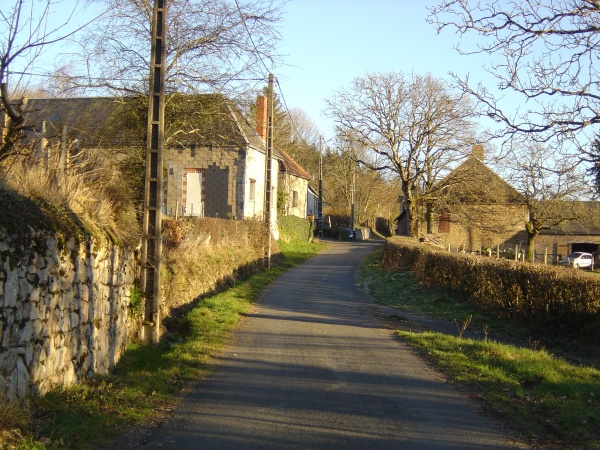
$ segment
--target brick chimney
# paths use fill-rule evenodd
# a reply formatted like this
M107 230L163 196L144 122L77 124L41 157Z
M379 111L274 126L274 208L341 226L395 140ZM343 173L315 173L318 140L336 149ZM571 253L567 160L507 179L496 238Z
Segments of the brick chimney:
M256 132L262 139L266 141L267 133L267 121L268 117L267 112L267 100L266 96L258 96L256 104Z
M471 156L476 158L483 162L484 158L484 148L483 144L473 144L472 149Z

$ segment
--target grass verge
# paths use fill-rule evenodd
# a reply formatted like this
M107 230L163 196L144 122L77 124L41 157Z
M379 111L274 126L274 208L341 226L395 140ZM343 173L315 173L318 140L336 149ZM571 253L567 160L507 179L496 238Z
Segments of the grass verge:
M416 333L400 331L399 336L411 344L423 349L442 370L456 381L467 386L512 423L526 436L535 441L543 441L544 448L550 445L556 448L583 448L600 449L600 371L592 368L575 366L542 350L535 350L491 342L460 338L432 332Z
M216 295L195 301L185 314L167 321L167 331L158 346L131 345L121 359L113 372L105 376L97 376L81 384L51 392L42 397L30 399L26 407L19 409L26 417L0 435L0 448L17 449L74 449L109 448L111 440L116 438L125 426L149 419L158 411L168 411L179 393L185 385L206 375L211 369L210 357L219 351L226 343L231 331L237 324L241 315L248 311L263 289L289 268L312 256L326 246L318 243L308 244L285 244L281 246L285 263L254 275L239 283L233 288ZM0 431L3 425L0 421Z
M531 338L531 331L516 323L507 323L479 312L471 305L456 301L442 291L423 287L407 272L388 272L377 264L381 252L375 252L366 259L359 271L358 281L377 303L399 308L399 316L404 311L419 313L460 325L465 317L473 317L469 327L487 331L481 334L482 340L466 339L429 331L413 332L399 325L398 335L408 343L418 348L452 379L468 388L534 443L545 448L583 448L600 449L600 370L555 356L569 354L568 343L562 342L563 347L548 350ZM587 348L595 356L591 360L597 368L597 350ZM495 340L487 339L489 333Z

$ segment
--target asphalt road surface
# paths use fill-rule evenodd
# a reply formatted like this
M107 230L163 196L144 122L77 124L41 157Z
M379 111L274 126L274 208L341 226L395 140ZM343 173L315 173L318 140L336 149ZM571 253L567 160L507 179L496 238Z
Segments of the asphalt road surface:
M264 292L257 306L237 332L233 345L219 357L218 369L187 392L166 422L136 443L135 448L162 449L429 449L481 449L524 448L505 427L485 415L482 406L459 391L378 322L371 312L368 302L354 284L357 264L375 247L371 243L336 243L327 250L285 274Z

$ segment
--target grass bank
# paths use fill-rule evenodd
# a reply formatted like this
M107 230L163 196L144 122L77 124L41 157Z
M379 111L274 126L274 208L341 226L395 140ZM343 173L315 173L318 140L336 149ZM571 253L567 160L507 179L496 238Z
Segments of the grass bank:
M78 385L48 393L43 397L30 399L25 409L14 405L0 405L0 448L29 449L74 449L107 448L125 427L152 418L155 413L168 412L183 386L204 376L212 369L211 357L225 346L231 331L237 324L241 315L248 311L263 289L289 268L309 258L326 246L318 243L284 244L280 246L285 258L284 264L254 275L226 291L210 297L199 299L178 317L166 320L167 331L158 346L131 345L111 374L96 377Z
M429 331L421 332L409 331L412 327L404 325L402 320L398 321L399 336L429 357L448 376L480 398L536 445L546 448L583 448L600 449L600 372L588 365L569 362L555 354L568 355L569 347L544 348L544 344L532 338L530 331L513 323L504 322L475 311L466 304L456 301L442 291L423 288L407 272L389 272L378 265L379 251L368 257L360 269L359 281L376 302L400 309L396 316L401 318L403 311L409 311L456 323L457 331L463 327L480 330L481 339L467 339ZM598 364L597 350L589 348L589 362ZM465 317L473 320L465 326Z

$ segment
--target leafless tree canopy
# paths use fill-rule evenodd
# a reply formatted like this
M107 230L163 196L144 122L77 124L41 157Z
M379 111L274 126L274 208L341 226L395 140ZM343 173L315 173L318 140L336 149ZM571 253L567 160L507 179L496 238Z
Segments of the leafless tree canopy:
M471 147L473 132L472 118L474 114L471 103L462 95L443 82L430 76L408 75L401 73L386 73L382 74L370 74L364 77L355 79L350 87L337 92L327 102L327 113L335 122L338 135L342 141L355 142L357 148L367 148L373 157L359 161L374 170L389 171L398 175L409 218L414 216L414 197L418 189L440 175L444 170L448 170L451 163L464 154L464 149Z
M167 87L168 91L191 92L224 92L225 87L256 84L258 78L263 85L267 66L276 61L275 46L280 37L275 27L281 16L280 5L270 0L170 0L168 4L168 24ZM77 40L78 50L62 60L62 84L90 89L96 92L146 93L149 68L150 28L152 12L152 0L117 0L110 2L112 13L99 21Z
M600 70L597 61L600 44L600 0L445 0L431 10L430 22L436 25L439 31L448 28L458 33L466 44L457 48L461 54L476 53L490 54L495 59L486 69L496 77L500 91L515 92L522 95L520 107L514 112L514 101L503 103L485 86L471 86L468 79L461 81L462 87L478 99L483 107L483 112L504 126L504 135L524 132L535 133L537 140L546 140L552 137L562 139L588 126L600 123Z
M39 1L25 0L6 0L0 3L0 81L2 104L12 121L22 123L21 111L10 103L10 99L15 92L22 91L26 87L20 84L26 74L37 69L36 62L49 46L64 40L81 30L98 16L91 16L87 21L75 23L74 17L83 9L78 1L44 0ZM60 13L60 20L51 20Z
M527 259L532 261L534 256L535 238L544 230L557 229L568 227L570 223L577 222L585 223L590 217L586 202L580 200L591 195L592 189L585 181L585 175L575 160L575 156L564 156L535 142L530 143L511 149L511 153L504 163L510 161L509 167L504 167L507 179L519 192L527 209L528 215L525 225L525 229L528 236Z
M391 180L383 172L370 170L365 165L357 163L357 159L368 159L368 155L364 154L361 148L352 147L349 143L341 143L335 151L328 149L324 152L323 161L323 188L326 204L324 208L325 214L346 218L350 218L352 202L354 206L354 225L364 225L376 228L378 218L386 219L388 225L398 213L395 201L390 203L390 198L396 199L399 193L398 183ZM339 221L338 225L349 225L350 222Z

